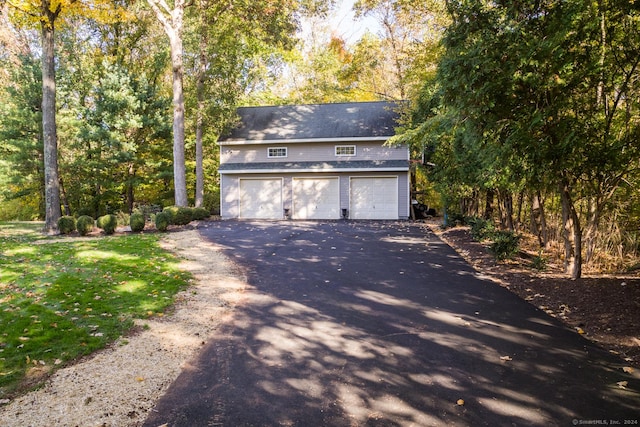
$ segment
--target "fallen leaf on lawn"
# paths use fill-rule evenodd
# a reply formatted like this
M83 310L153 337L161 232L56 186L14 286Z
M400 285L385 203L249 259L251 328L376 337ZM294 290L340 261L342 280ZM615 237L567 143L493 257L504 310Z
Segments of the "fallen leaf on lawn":
M585 332L582 328L578 327L577 326L576 330L578 334L585 334Z
M630 373L634 372L634 369L631 367L624 367L622 368L625 373Z
M54 365L58 365L62 363L62 360L61 359L57 359L54 361Z
M145 379L143 377L139 376L134 379L138 382L143 382Z
M500 360L505 361L510 361L513 359L509 356L502 356L501 355Z
M621 382L617 382L617 384L619 387L620 388L625 389L628 384L628 382L626 381L619 381Z
M456 405L463 406L465 403L466 402L462 399L458 399L456 403L458 404Z

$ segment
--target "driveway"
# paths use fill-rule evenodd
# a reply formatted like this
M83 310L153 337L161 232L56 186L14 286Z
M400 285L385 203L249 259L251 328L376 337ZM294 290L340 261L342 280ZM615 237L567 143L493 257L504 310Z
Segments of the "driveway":
M196 359L183 371L146 421L145 426L304 426L579 425L617 421L629 425L640 423L640 377L622 371L622 362L500 286L479 276L450 248L420 224L408 222L209 222L200 231L202 236L220 246L244 271L248 279L245 301L236 307L233 319L209 341Z

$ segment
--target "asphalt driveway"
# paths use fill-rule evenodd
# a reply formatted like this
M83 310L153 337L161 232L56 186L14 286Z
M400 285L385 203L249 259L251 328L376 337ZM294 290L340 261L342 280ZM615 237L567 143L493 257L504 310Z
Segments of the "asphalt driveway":
M234 320L209 341L198 357L183 371L146 421L145 426L313 426L582 425L618 421L624 426L640 423L640 378L637 373L624 373L622 360L594 346L573 331L501 287L479 276L451 249L420 224L408 222L210 222L200 230L202 236L225 248L225 252L243 268L248 278L246 301L235 309Z

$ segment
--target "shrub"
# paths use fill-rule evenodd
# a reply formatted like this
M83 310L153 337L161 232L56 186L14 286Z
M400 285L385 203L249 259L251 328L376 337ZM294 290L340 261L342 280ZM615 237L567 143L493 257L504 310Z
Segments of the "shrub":
M535 269L541 271L546 271L548 262L547 258L542 255L541 251L537 256L532 259L532 264L531 266Z
M133 213L130 217L130 225L132 232L139 232L143 230L145 226L145 218L143 214L141 213Z
M493 234L492 242L489 247L489 251L494 255L497 260L511 259L518 253L519 247L520 236L511 231L495 231Z
M179 208L176 206L167 206L161 211L169 216L169 222L170 224L174 224L174 219L177 214Z
M62 234L68 234L73 233L76 229L76 219L72 216L63 216L59 218L57 223L58 229Z
M203 205L211 214L216 215L220 215L220 189L216 187L212 192L208 192L204 194Z
M211 215L209 210L206 208L202 207L192 208L192 219L195 220L202 220L207 218Z
M119 211L115 213L115 214L117 221L117 225L120 226L125 226L129 224L130 222L130 215L125 212Z
M493 240L493 237L496 232L495 225L491 220L487 220L479 217L470 217L465 221L471 226L471 235L474 240L479 241L489 240Z
M117 226L117 216L110 214L102 216L97 219L97 226L105 232L105 234L109 235L114 233Z
M184 225L189 224L192 220L192 213L193 209L189 207L178 207L176 214L173 219L173 223L177 225Z
M90 216L86 215L82 215L77 219L76 224L77 229L80 235L85 236L93 230L94 226L94 219Z
M155 225L157 230L162 232L166 231L171 221L170 220L170 214L167 214L169 213L162 211L164 212L160 212L155 215Z

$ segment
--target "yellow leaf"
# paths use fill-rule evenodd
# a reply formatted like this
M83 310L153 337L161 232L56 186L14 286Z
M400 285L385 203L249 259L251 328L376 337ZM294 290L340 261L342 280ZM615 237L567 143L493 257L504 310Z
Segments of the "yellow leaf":
M578 327L576 329L579 334L585 334L585 332L582 328Z
M462 399L458 399L456 403L458 404L456 405L463 406L465 403L466 402Z
M631 367L623 367L623 371L626 373L630 373L634 372L634 369Z
M138 382L143 382L145 379L143 377L139 376L134 379Z

